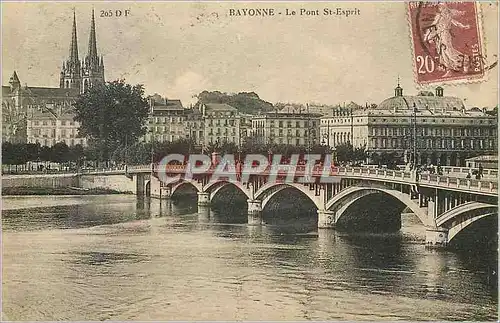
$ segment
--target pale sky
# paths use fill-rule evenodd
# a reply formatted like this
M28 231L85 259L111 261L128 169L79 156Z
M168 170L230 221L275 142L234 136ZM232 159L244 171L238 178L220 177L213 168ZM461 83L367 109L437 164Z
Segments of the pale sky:
M107 81L123 78L130 84L144 83L147 94L158 93L171 99L180 98L186 107L192 100L192 96L203 90L217 90L225 92L255 91L262 99L272 102L312 102L331 104L353 101L359 103L379 103L392 95L399 74L405 94L411 95L422 89L433 89L436 85L419 89L414 81L410 34L405 3L318 2L314 3L290 2L286 3L242 2L223 3L211 2L165 2L143 3L136 2L36 3L8 3L2 2L2 84L7 85L12 72L16 70L22 83L32 86L58 86L61 64L68 57L72 24L72 9L76 10L80 60L84 57L88 48L91 8L95 9L98 52L104 55L105 75ZM468 106L495 106L498 101L498 66L489 74L489 80L481 83L445 86L445 94L465 99ZM483 25L487 57L498 54L498 3L482 3ZM358 8L361 15L348 17L328 16L284 16L285 10L318 9L322 13L323 8L338 8ZM272 8L284 14L269 17L239 17L229 16L230 9ZM101 10L122 11L122 17L101 17ZM123 16L126 9L131 10L128 17Z

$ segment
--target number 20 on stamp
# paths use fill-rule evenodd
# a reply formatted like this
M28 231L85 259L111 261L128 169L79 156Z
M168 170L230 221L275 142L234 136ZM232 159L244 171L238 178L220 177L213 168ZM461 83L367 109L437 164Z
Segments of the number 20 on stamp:
M422 84L451 81L476 79L484 76L484 62L482 52L482 45L477 2L409 2L408 7L414 58L414 71L417 83Z

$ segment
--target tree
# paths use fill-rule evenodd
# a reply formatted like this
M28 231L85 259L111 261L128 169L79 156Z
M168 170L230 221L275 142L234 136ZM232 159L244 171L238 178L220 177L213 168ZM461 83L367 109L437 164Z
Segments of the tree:
M486 114L493 116L497 116L498 114L498 106L495 107L491 110L486 110Z
M51 161L58 162L56 163L61 163L69 161L70 157L70 152L69 148L65 142L57 142L52 148L52 152Z
M6 142L2 144L2 164L9 165L15 164L14 163L14 148L15 148L13 144L9 142Z
M96 146L99 151L99 160L106 160L110 152L114 151L118 146L123 145L128 141L129 144L135 142L146 133L145 122L148 116L148 104L147 100L144 96L144 90L142 85L137 85L133 86L126 84L124 80L119 80L100 85L94 86L84 93L79 96L75 104L76 113L75 120L80 122L79 135L87 138L90 144Z
M339 162L348 162L353 160L354 151L353 146L349 143L344 143L337 146L336 147L336 157Z
M41 148L40 143L28 143L27 145L26 143L27 160L30 161L34 161L38 160Z
M368 154L366 150L366 145L363 145L365 146L355 148L353 152L353 160L357 162L365 162L368 157Z
M69 148L69 156L68 160L71 161L76 162L79 164L84 155L84 149L82 145L80 144L78 144Z
M45 162L45 166L47 166L47 162L51 161L52 159L52 150L50 147L46 146L42 146L40 150L40 160Z
M195 107L198 107L200 103L224 103L232 106L237 109L241 113L256 114L260 112L266 112L274 110L272 104L268 102L263 100L254 92L242 92L235 94L231 94L225 93L218 91L203 91L196 96L199 100Z

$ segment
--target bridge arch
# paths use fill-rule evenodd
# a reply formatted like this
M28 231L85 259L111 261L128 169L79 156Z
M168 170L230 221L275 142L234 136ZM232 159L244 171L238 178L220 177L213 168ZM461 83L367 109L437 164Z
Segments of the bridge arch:
M448 243L460 232L473 223L488 216L498 215L498 206L486 203L476 202L467 202L451 209L439 216L436 220L436 226L448 229Z
M197 192L202 192L202 184L197 182L196 180L186 180L184 179L174 184L171 188L171 196L173 196L178 189L184 186L189 186L194 187Z
M145 190L144 188L145 195L146 197L150 197L151 195L151 180L146 180L145 183Z
M409 195L395 190L379 187L367 187L358 186L354 187L349 187L341 191L327 202L325 208L327 210L335 212L335 222L342 217L347 209L362 198L372 194L383 193L393 197L398 200L411 210L419 219L424 226L429 227L434 227L433 223L428 218L426 210L420 207L413 201L411 199Z
M255 194L255 198L262 201L261 207L264 209L266 205L271 199L275 195L285 189L290 188L294 189L302 193L311 200L318 209L321 209L320 196L316 196L309 190L308 186L303 184L287 183L265 183Z
M233 186L235 187L245 195L248 199L252 199L251 193L250 193L249 189L247 189L245 185L238 181L231 181L227 180L229 181L216 181L210 182L204 186L202 187L202 191L205 192L209 192L210 194L210 200L212 200L221 189L228 186Z

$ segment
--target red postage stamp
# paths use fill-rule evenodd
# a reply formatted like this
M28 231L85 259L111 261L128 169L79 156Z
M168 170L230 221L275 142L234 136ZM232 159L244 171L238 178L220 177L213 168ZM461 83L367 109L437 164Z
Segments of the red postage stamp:
M420 84L439 83L453 81L481 79L485 73L485 66L482 40L477 2L410 2L408 6L413 48L413 56L416 81Z

